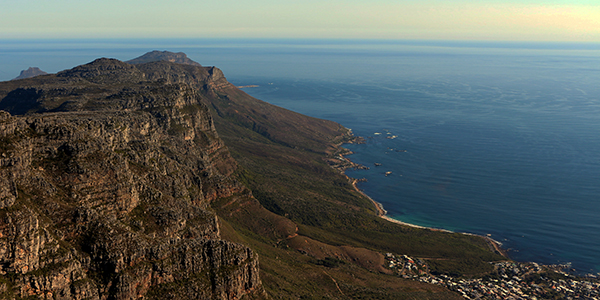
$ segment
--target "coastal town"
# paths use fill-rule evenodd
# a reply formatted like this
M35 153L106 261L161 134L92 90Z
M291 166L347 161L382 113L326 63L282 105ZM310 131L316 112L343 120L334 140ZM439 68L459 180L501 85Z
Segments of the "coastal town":
M397 275L406 278L443 286L460 294L466 299L600 299L600 281L598 276L590 274L583 277L574 276L564 271L569 269L569 265L542 265L532 262L525 263L510 261L495 262L493 273L483 278L459 278L446 275L436 275L431 273L425 260L404 255L395 255L391 253L386 253L386 266Z

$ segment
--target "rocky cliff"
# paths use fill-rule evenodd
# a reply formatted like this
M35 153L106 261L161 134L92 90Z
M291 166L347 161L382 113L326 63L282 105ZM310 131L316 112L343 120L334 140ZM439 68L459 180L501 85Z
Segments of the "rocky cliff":
M217 199L251 197L250 191L230 176L238 167L216 132L206 99L218 94L218 88L229 85L219 69L168 62L149 62L138 66L111 59L100 60L52 75L0 83L0 168L0 293L5 299L34 296L44 299L220 299L261 298L265 296L259 276L257 255L247 247L221 239L218 218L209 205Z

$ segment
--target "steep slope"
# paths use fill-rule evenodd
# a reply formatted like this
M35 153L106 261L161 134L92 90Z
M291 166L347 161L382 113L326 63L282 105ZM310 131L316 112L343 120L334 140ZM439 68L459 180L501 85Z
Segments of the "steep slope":
M187 85L145 81L144 74L132 66L115 60L99 59L89 64L36 80L19 82L24 86L13 89L13 82L1 85L6 93L0 105L14 115L1 111L0 128L0 269L2 276L0 291L5 298L35 296L45 298L74 299L193 298L238 299L244 296L262 297L263 292L259 276L257 255L247 247L222 240L217 219L209 204L217 199L242 197L250 192L229 176L237 167L216 133L211 116L198 93Z

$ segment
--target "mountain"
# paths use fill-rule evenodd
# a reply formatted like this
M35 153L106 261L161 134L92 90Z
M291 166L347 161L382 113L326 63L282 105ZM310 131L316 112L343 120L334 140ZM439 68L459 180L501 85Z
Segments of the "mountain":
M0 83L0 282L0 294L5 298L32 297L66 299L298 299L302 298L429 299L461 299L460 295L441 286L405 279L387 266L385 253L415 257L422 263L418 269L401 271L405 277L425 272L470 276L493 272L491 262L506 259L495 253L481 237L407 227L380 219L372 202L354 189L350 180L339 170L356 166L342 157L349 152L340 145L358 141L349 130L334 122L309 117L254 99L227 81L220 69L188 62L179 64L162 58L187 57L169 52L152 52L128 63L104 58L55 74Z
M49 74L41 70L37 67L29 67L28 69L24 70L21 71L19 76L13 79L14 80L29 78L41 75L44 75Z
M141 297L161 299L166 295L173 298L200 298L236 299L246 295L260 296L264 293L259 276L257 255L248 247L222 240L217 217L209 204L219 198L236 198L251 192L230 177L236 165L216 131L208 108L201 102L202 94L187 85L144 80L146 75L130 64L110 59L99 59L88 64L37 80L26 78L27 86L14 88L17 81L6 82L9 87L0 104L4 110L0 126L1 145L0 228L2 239L0 243L0 271L11 279L3 288L4 296L18 297L55 295L64 299L129 299Z
M186 54L181 52L177 53L166 51L162 51L154 50L156 51L149 52L137 58L125 62L132 64L141 64L151 62L162 61L166 61L179 64L191 65L194 66L201 67L200 64L188 58Z

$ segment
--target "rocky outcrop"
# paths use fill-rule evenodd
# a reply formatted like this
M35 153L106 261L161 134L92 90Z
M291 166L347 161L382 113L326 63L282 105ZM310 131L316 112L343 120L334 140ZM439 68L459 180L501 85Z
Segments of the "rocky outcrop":
M35 296L46 299L239 299L249 295L260 298L265 294L259 277L257 255L245 246L221 240L217 217L210 207L210 202L224 198L249 197L250 191L229 176L238 168L217 133L203 98L210 96L208 92L194 87L186 80L172 79L186 75L169 73L183 67L196 67L197 83L207 86L218 73L215 69L161 62L142 68L111 59L101 59L18 87L0 82L0 108L0 114L0 297L9 298ZM155 77L147 68L164 75Z

